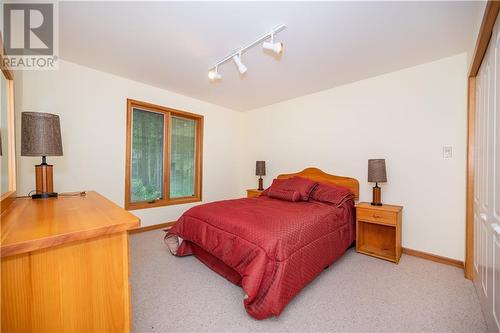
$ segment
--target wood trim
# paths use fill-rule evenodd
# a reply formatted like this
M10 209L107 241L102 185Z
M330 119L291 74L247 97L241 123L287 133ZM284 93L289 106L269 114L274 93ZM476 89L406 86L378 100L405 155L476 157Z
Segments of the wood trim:
M1 70L4 75L7 79L8 80L13 80L13 76L11 71L7 68L5 68L2 64L1 69ZM0 57L0 61L3 65L3 58L1 54Z
M127 106L126 129L126 160L125 169L126 167L125 174L125 198L124 205L125 209L129 210L130 194L130 189L131 167L131 134L132 116L131 112L132 106L132 101L129 99L127 99Z
M402 252L407 255L409 255L417 257L436 262L453 266L464 269L464 263L461 261L454 259L449 258L424 252L406 248L402 248Z
M473 232L474 226L474 209L473 205L474 195L474 151L476 92L476 78L490 42L494 26L500 10L500 1L490 1L487 4L484 12L482 21L469 71L468 88L467 141L466 190L466 228L465 253L464 276L469 279L474 279L473 261L474 259L474 236Z
M7 126L8 130L7 135L8 170L8 191L1 195L0 200L0 214L4 212L13 202L16 196L16 164L15 141L15 123L14 119L15 115L14 102L14 82L12 73L7 69L2 67L2 72L6 79L7 99ZM3 55L3 44L0 35L0 50ZM0 61L3 65L3 59L0 54Z
M202 201L202 161L204 116L196 114L131 99L127 99L126 144L125 201L124 205L127 210L141 209L171 205L184 204ZM163 113L165 116L165 147L163 199L152 202L142 202L132 203L130 196L131 167L132 123L132 109L135 107L148 111ZM169 195L170 191L170 153L171 149L169 131L170 133L171 119L172 115L195 120L196 126L195 179L194 190L196 191L194 196L171 199Z
M3 66L3 55L5 54L5 50L3 42L2 36L0 33L0 68L7 80L13 80L14 78L12 72L7 68Z
M165 143L164 154L165 154L164 159L165 166L164 167L164 175L163 198L170 202L170 176L171 154L171 140L169 135L171 124L172 119L171 118L171 113L169 112L165 114L164 135L164 145Z
M359 199L359 183L357 179L329 174L317 168L309 167L299 172L290 174L281 174L276 177L279 179L284 179L293 177L298 176L320 182L333 183L333 184L349 188L355 195L355 199Z
M131 99L127 99L127 102L132 105L137 107L155 112L170 113L176 114L176 115L196 120L204 117L201 115L185 111L167 107L154 104L137 100Z
M487 50L494 26L496 20L500 9L500 1L493 1L489 0L487 3L484 13L480 29L478 35L473 56L470 69L469 70L469 77L473 77L477 76L479 69Z
M176 222L177 221L171 221L173 222L168 222L157 224L146 226L144 226L128 230L129 234L133 234L140 233L153 230L160 229L164 229L162 228L168 229L172 227Z
M196 148L197 146L196 155L196 159L195 161L198 172L195 172L195 190L197 194L199 201L201 201L203 196L202 195L202 183L203 171L202 173L203 167L203 146L204 124L204 118L202 117L197 121L196 140Z

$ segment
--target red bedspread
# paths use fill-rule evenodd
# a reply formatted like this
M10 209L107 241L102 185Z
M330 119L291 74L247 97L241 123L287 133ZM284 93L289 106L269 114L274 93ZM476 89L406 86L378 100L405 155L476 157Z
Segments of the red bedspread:
M171 251L178 256L195 255L212 269L243 288L246 294L244 304L248 313L256 319L262 319L272 316L278 316L291 299L306 285L345 252L355 239L353 204L351 199L337 208L333 205L317 202L290 202L264 197L221 201L197 206L186 211L165 237Z

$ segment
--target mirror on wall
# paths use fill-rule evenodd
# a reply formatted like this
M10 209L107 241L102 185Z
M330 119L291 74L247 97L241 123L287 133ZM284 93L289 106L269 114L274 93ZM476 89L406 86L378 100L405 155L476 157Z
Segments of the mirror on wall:
M8 142L8 138L6 136L8 133L8 113L7 94L8 96L7 87L7 82L6 78L2 74L1 78L0 89L1 87L0 98L0 162L0 191L2 196L9 191L9 181L8 148L7 150L4 144Z
M14 98L12 74L8 71L2 69L0 77L0 179L1 211L15 198L16 191L15 163L14 107L13 98Z

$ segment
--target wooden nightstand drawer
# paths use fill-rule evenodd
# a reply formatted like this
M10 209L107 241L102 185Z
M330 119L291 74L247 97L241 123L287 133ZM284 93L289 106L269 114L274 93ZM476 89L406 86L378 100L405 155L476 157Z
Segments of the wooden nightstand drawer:
M395 225L397 221L397 213L388 211L379 210L365 209L361 208L357 210L357 218L360 220L369 221L377 223L384 224Z

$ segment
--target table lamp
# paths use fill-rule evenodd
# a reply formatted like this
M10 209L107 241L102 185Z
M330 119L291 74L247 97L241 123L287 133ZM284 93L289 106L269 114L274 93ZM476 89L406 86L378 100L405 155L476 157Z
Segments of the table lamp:
M59 116L54 114L35 112L22 112L21 127L21 156L42 156L41 164L35 166L36 188L35 194L31 196L33 199L57 197L57 193L53 192L53 166L46 163L46 156L63 156L63 154Z
M259 181L258 190L264 190L263 185L263 181L262 176L265 176L266 174L265 161L256 161L256 175L259 176Z
M373 197L371 205L378 206L382 206L381 197L381 189L378 185L379 182L387 182L386 172L385 159L368 159L368 182L374 182L377 184L373 188Z

